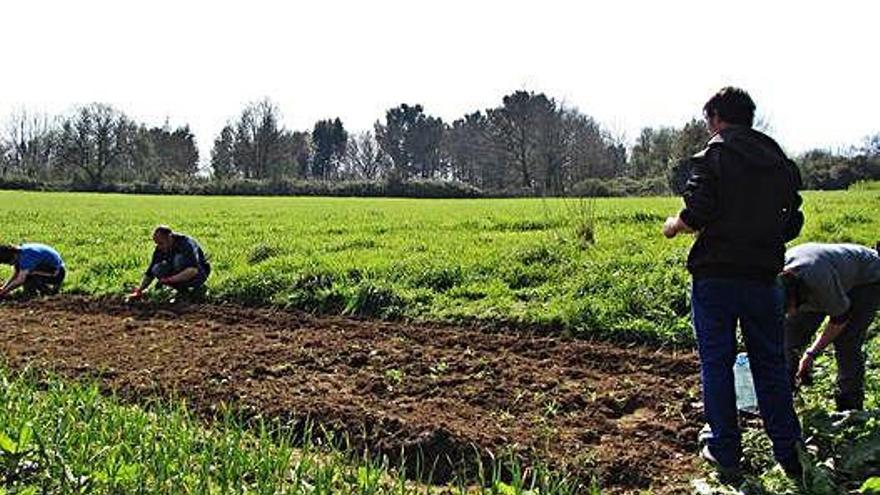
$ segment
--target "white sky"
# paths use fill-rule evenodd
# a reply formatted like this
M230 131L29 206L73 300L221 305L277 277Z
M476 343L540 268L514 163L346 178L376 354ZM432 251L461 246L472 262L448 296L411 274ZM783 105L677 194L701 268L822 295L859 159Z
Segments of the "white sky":
M678 125L699 114L703 102L722 85L739 85L749 90L782 145L794 153L814 147L839 147L860 143L863 137L880 131L878 31L880 1L634 1L408 0L274 2L253 0L236 2L168 1L78 1L0 0L0 121L17 107L57 114L83 102L106 101L147 124L191 124L205 161L215 136L226 121L237 116L245 103L268 96L281 106L287 128L308 130L317 119L339 116L350 131L366 130L391 107L403 102L423 104L428 112L450 122L468 112L498 105L505 94L517 89L540 90L596 118L614 133L632 140L643 126Z

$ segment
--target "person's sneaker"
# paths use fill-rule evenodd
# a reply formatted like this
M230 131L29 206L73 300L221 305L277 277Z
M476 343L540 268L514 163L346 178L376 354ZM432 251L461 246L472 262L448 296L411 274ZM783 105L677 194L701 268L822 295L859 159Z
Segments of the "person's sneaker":
M707 422L701 429L698 434L698 445L703 446L707 444L709 440L713 437L712 431L710 426Z
M728 485L738 486L744 481L744 477L739 466L722 466L711 452L708 445L704 445L701 450L700 454L703 459L711 465L716 471L718 475L718 479L720 483Z

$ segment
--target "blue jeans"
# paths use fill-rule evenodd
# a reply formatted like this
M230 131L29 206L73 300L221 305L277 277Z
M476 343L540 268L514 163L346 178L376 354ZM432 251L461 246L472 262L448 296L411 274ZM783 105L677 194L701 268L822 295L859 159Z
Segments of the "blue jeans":
M783 333L783 292L781 287L748 280L718 278L694 280L692 290L693 319L700 356L705 416L712 430L712 436L708 442L710 451L722 466L730 468L738 466L742 451L734 388L733 367L737 350L736 327L739 322L748 354L759 407L766 431L772 442L774 457L784 467L796 465L797 461L795 446L801 442L801 429L793 407L791 388L787 371Z

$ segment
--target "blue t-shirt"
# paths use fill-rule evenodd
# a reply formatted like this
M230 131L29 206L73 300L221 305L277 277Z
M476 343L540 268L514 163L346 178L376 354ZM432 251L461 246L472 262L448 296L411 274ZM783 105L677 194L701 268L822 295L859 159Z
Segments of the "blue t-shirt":
M38 269L55 271L64 266L63 260L57 251L47 245L35 243L22 244L19 248L19 253L16 267L20 270L33 271Z

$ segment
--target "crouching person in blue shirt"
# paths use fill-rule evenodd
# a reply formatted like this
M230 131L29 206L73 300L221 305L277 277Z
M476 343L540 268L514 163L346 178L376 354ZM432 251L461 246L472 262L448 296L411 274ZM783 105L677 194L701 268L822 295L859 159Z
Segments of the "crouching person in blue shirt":
M14 267L14 272L12 276L0 289L0 297L4 297L17 288L22 286L25 297L31 297L39 295L50 295L58 293L66 275L65 267L62 259L58 252L47 245L35 243L27 243L20 245L0 245L0 263L7 264Z
M196 300L203 298L206 290L205 283L211 272L211 267L201 247L195 240L188 236L173 232L171 228L166 226L158 226L153 233L153 240L156 246L150 263L139 286L127 297L131 299L139 299L155 279L159 281L156 285L163 285L176 290L180 298Z

